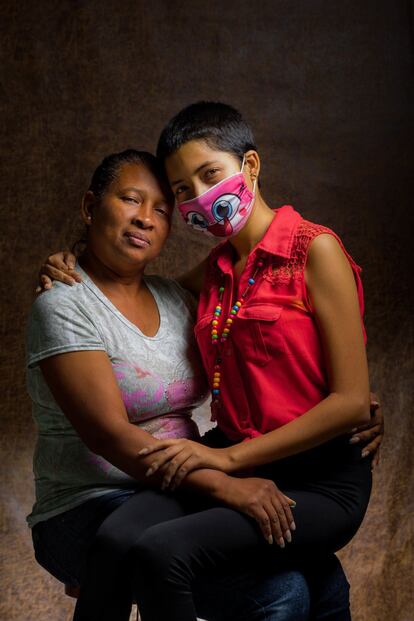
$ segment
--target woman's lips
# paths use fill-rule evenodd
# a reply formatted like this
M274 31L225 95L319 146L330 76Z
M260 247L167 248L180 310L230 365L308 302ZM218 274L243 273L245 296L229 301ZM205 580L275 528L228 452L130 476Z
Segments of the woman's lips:
M138 233L126 233L125 235L127 238L130 244L136 247L143 248L145 248L149 246L151 242L150 241L145 235Z

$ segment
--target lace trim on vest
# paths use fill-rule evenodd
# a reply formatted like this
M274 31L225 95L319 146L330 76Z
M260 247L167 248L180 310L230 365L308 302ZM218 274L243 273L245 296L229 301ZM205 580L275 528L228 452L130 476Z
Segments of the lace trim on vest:
M282 283L287 284L291 281L303 278L305 265L310 242L317 236L323 233L334 234L329 228L304 220L302 220L297 227L292 246L292 252L290 258L274 257L269 269L264 276L265 279L273 283Z

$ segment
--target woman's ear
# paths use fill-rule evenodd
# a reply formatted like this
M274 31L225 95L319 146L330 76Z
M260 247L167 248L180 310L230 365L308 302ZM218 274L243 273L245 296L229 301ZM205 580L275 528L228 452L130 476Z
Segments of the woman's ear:
M81 215L84 222L88 227L91 224L93 212L94 207L96 203L96 197L92 191L87 191L83 197L81 203Z
M244 171L247 176L249 176L252 183L259 177L260 171L260 158L258 154L255 150L248 150L245 155L245 166Z

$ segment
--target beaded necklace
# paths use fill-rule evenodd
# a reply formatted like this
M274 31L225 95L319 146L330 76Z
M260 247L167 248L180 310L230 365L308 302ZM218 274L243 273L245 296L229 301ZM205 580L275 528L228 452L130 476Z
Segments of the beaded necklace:
M218 292L218 301L213 314L213 318L211 324L211 339L213 347L216 349L215 363L213 368L212 387L212 400L211 404L212 420L216 420L217 412L221 405L220 392L220 387L222 380L222 371L221 369L223 352L231 332L232 326L237 317L237 315L245 300L248 296L256 282L257 276L264 264L263 260L260 259L257 263L252 275L248 280L246 287L240 297L232 307L228 316L225 321L221 334L219 334L219 326L222 313L222 307L225 290L224 284L220 286Z

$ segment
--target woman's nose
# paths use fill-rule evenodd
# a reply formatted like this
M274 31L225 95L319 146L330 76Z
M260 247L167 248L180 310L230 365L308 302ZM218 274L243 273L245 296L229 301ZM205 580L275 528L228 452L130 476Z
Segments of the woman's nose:
M154 222L154 215L152 205L145 201L139 205L136 213L134 217L135 222L142 226L144 228L148 228L153 226Z

